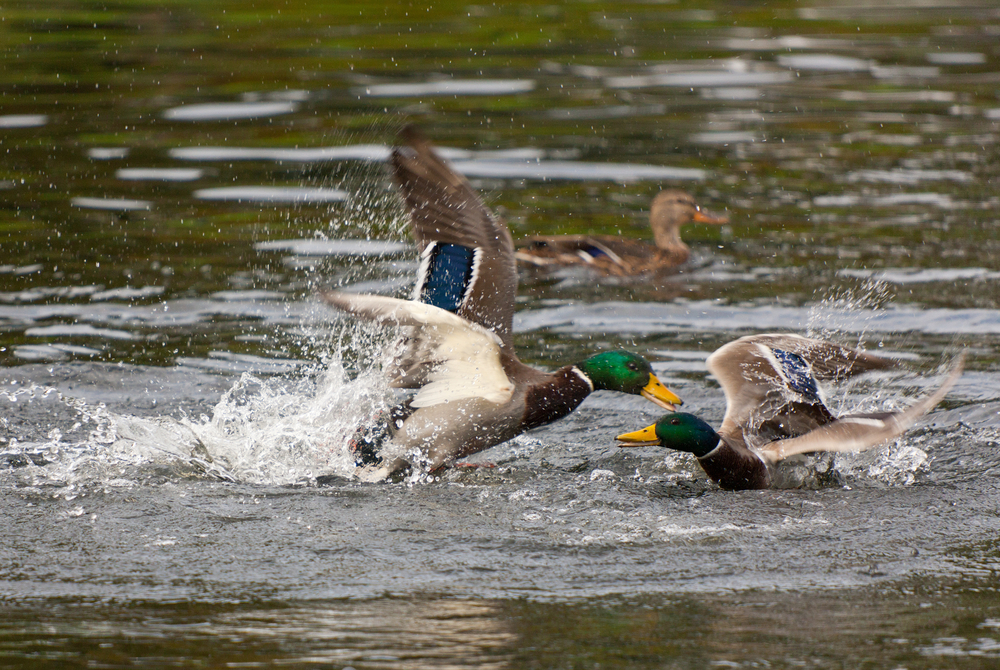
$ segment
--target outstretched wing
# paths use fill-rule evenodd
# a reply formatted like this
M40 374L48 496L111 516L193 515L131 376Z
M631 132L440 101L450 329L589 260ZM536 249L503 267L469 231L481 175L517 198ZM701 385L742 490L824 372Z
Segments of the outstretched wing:
M817 381L832 381L869 371L894 367L896 362L866 352L847 348L825 341L789 334L765 334L740 338L716 350L705 363L722 387L727 401L727 410L719 432L723 435L741 435L745 432L762 434L772 439L801 435L835 420L824 403Z
M965 352L961 352L944 383L933 393L901 412L843 416L800 437L773 442L758 449L762 456L771 462L776 462L793 455L821 451L839 452L862 451L896 438L910 428L918 419L936 406L953 386L961 375L964 366Z
M404 351L396 362L396 369L392 374L395 385L405 387L420 386L411 403L412 407L426 407L462 399L478 397L496 403L506 403L511 399L514 387L504 371L500 359L501 342L497 335L481 326L433 305L387 297L330 291L320 293L324 301L337 308L367 320L410 328L411 332Z
M435 154L430 143L413 127L407 127L400 134L401 145L392 151L391 166L409 211L412 230L422 257L414 299L455 313L496 333L505 347L512 347L512 324L517 283L517 274L512 238L505 224L488 209L466 180Z

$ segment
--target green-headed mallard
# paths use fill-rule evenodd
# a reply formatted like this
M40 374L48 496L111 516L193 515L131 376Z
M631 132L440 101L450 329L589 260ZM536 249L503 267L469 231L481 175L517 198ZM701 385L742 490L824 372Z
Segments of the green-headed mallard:
M517 278L512 239L505 225L482 202L470 185L435 154L429 142L411 127L401 133L401 146L392 150L391 168L406 202L421 258L413 301L327 290L321 297L332 306L362 318L405 328L407 337L404 350L388 369L394 387L418 389L411 400L389 412L383 423L359 434L354 443L362 478L378 480L413 464L430 471L570 414L592 391L601 389L641 395L672 411L682 401L659 382L645 358L626 351L605 352L549 373L524 365L513 351L512 328Z
M516 252L516 259L527 265L542 268L585 266L605 275L625 277L666 274L674 271L690 258L690 249L681 239L680 228L690 222L721 224L728 222L727 218L708 215L698 206L692 196L681 190L671 189L660 192L652 201L649 219L654 238L654 246L645 241L608 235L565 235L528 237Z
M792 455L815 452L840 452L863 451L898 437L941 401L963 372L964 353L958 357L944 383L937 390L902 411L857 414L834 417L821 398L817 381L838 381L860 373L893 367L895 361L816 339L784 334L742 337L716 350L705 363L722 387L728 406L718 432L695 415L684 413L667 414L648 428L617 436L623 447L657 445L694 454L709 477L727 490L769 488L771 481L769 466Z

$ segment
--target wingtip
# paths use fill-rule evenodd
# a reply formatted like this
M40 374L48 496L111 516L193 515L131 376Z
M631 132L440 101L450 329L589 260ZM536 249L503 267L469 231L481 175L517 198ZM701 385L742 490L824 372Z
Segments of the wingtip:
M394 156L398 156L402 151L407 150L418 154L427 153L433 153L433 146L431 142L423 132L416 124L408 123L401 129L397 135L397 141L393 151Z
M414 171L421 174L427 167L418 167L421 162L428 164L440 163L440 159L436 155L431 142L415 124L409 123L402 128L397 135L396 145L392 148L390 163L395 180L401 185L405 186L412 182Z
M963 373L968 351L964 348L955 358L952 363L946 380L941 388L945 392L950 391Z
M347 295L345 292L330 288L318 288L313 292L321 301L330 306L343 311L347 311Z
M399 132L397 136L398 144L411 146L428 143L426 137L416 124L412 123L407 123Z

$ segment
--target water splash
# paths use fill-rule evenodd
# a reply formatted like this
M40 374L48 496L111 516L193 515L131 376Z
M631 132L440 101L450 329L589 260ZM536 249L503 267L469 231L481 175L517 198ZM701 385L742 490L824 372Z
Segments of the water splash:
M836 286L827 289L818 302L810 307L806 327L807 336L827 340L838 341L847 333L853 334L857 342L855 346L862 347L868 335L874 329L870 326L884 315L892 298L891 286L877 277L868 277L857 286Z
M915 483L920 475L929 471L930 457L927 452L917 446L918 438L904 437L883 447L865 452L838 454L833 458L833 467L840 476L847 479L858 479L871 482L877 482L890 486L909 486Z
M37 487L66 487L70 496L77 485L127 480L132 483L148 480L151 473L148 467L162 463L166 452L151 441L141 444L125 444L118 437L119 426L139 419L117 416L103 403L90 404L79 398L65 395L55 388L34 385L24 388L4 391L0 397L8 402L21 404L20 413L43 412L51 417L60 406L70 412L72 419L58 422L39 439L11 437L7 440L7 463L12 466L23 465L17 472L21 485ZM55 403L55 408L45 406L46 401ZM4 427L9 428L5 419Z
M68 492L79 486L103 486L111 482L141 484L206 477L224 481L263 485L313 485L320 476L352 477L355 463L347 447L350 437L366 422L397 400L382 370L395 350L386 332L373 326L358 327L345 321L345 328L334 327L306 336L303 345L323 353L318 364L304 365L269 376L244 371L208 412L200 416L137 416L114 410L103 403L72 397L55 388L36 386L0 390L0 400L23 405L17 414L33 426L53 425L42 437L31 437L12 419L3 419L0 426L8 436L4 456L21 486L62 487ZM176 375L201 374L178 368Z
M379 370L370 370L351 381L342 365L332 364L315 382L305 381L290 385L283 379L262 379L246 373L220 400L211 416L197 421L184 420L184 424L197 439L194 454L211 464L210 472L236 481L263 484L293 484L314 482L318 476L330 475L350 477L354 470L354 461L346 446L350 438L366 420L388 406L388 390Z

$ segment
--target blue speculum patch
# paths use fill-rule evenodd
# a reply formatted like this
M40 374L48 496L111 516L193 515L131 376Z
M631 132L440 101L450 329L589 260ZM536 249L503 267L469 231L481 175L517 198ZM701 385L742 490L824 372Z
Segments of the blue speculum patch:
M475 256L474 249L459 245L435 243L431 250L426 272L419 297L420 301L456 313L461 305L463 298L472 279Z
M797 354L774 348L770 349L779 364L790 388L803 396L811 402L822 402L817 385L810 373L808 364Z

